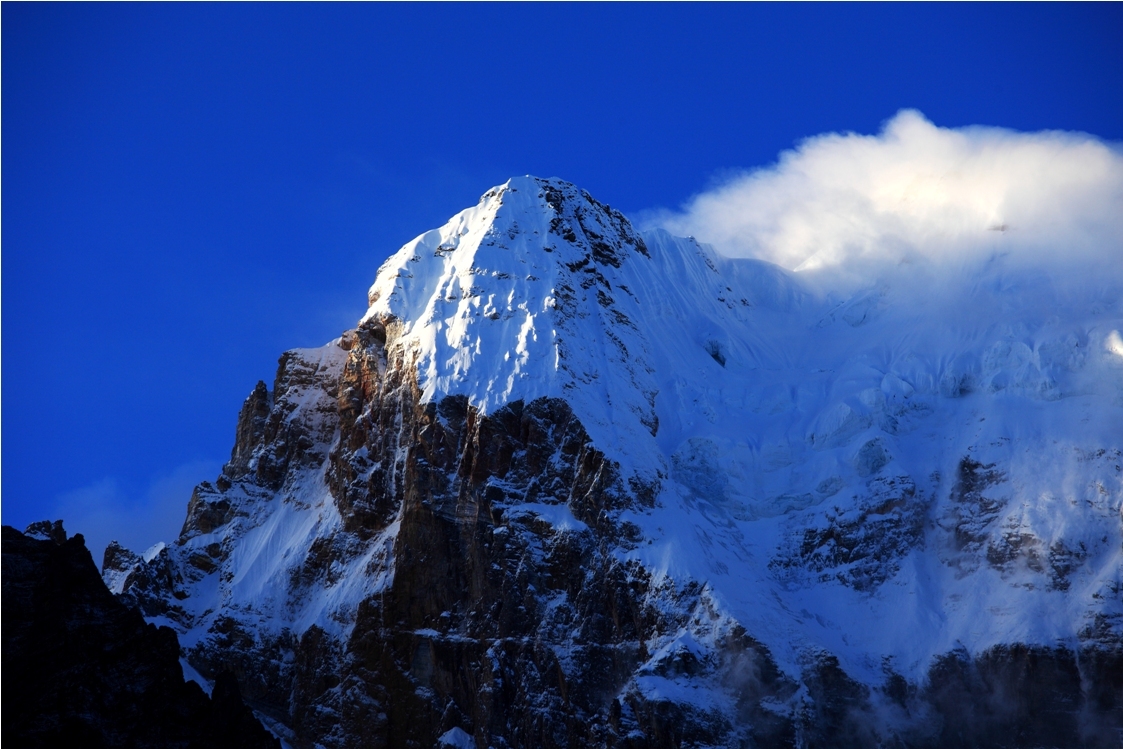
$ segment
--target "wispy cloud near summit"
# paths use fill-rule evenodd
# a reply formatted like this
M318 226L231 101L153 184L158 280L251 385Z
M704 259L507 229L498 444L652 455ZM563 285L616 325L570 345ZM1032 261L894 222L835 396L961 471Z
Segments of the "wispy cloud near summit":
M649 215L647 222L710 243L726 255L759 258L799 272L820 269L834 275L864 275L869 268L905 262L962 267L1000 252L1013 264L1055 265L1085 262L1113 275L1123 275L1123 151L1087 134L1053 131L1026 133L991 127L941 128L914 110L902 110L876 135L826 134L807 139L772 166L738 174L688 201L680 210Z

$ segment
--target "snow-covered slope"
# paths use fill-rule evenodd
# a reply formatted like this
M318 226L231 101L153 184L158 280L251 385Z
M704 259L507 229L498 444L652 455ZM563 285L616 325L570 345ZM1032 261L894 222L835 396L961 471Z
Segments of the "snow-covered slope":
M640 706L673 702L735 723L745 686L721 675L731 631L746 633L791 684L807 683L808 661L829 654L856 683L881 688L890 674L921 686L938 660L956 651L975 656L1006 644L1119 651L1123 626L1123 339L1123 289L1108 282L1076 292L994 256L936 279L925 267L895 269L857 293L827 295L767 262L723 258L693 240L635 230L624 217L568 183L522 176L487 192L478 204L407 244L383 265L369 293L370 307L356 329L321 349L286 353L273 394L260 385L243 410L234 457L218 483L198 489L176 546L105 573L156 615L179 626L185 648L211 665L276 653L260 694L281 693L312 629L334 642L330 663L352 659L376 609L385 632L388 593L403 597L403 621L418 616L411 637L487 639L450 609L429 620L412 574L460 575L456 554L439 570L416 546L438 520L411 520L411 506L459 524L454 547L464 550L521 532L528 565L549 569L569 538L591 539L575 560L623 569L645 581L633 602L649 623L612 639L636 661L605 699L607 725L642 725ZM565 674L582 671L569 650L585 636L565 635L555 612L579 599L574 590L553 597L523 581L524 603ZM783 713L809 694L778 689L772 696ZM516 446L487 450L482 433L510 435ZM414 657L410 678L441 693ZM311 721L305 735L346 740ZM417 478L448 459L444 478ZM632 694L621 719L608 705Z

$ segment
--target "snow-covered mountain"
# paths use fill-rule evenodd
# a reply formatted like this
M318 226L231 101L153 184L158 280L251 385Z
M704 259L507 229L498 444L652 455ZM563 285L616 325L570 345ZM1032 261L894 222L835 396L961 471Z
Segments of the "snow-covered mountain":
M358 326L324 347L286 352L272 390L260 382L241 410L233 456L216 482L196 488L180 538L141 557L111 545L103 574L111 588L178 632L189 661L204 675L232 668L255 706L298 746L761 746L980 745L1117 746L1123 724L1123 290L1110 283L1075 290L988 256L949 279L922 267L900 267L858 291L826 293L770 263L724 258L692 239L635 230L624 216L564 181L522 177L487 192L478 204L404 246L381 267Z

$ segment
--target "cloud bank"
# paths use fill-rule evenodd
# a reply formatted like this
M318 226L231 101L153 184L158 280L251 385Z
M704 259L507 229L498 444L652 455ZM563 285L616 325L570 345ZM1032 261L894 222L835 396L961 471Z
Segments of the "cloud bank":
M915 110L904 110L888 121L879 135L827 134L808 139L767 168L741 173L692 199L678 211L649 215L646 223L658 225L678 235L692 235L729 256L759 258L810 276L868 275L870 270L905 263L960 267L1000 254L1013 264L1051 267L1086 263L1118 278L1123 277L1123 151L1086 134L1052 131L1025 133L992 127L940 128Z

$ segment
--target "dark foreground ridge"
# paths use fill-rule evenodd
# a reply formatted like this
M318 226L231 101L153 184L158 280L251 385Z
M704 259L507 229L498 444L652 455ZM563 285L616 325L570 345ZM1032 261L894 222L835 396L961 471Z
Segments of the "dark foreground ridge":
M80 534L68 539L60 521L35 523L25 533L3 526L3 741L8 747L243 747L251 749L280 746L243 703L235 679L227 673L217 678L211 699L196 683L183 681L177 638L172 630L145 623L140 613L121 604L104 585Z

